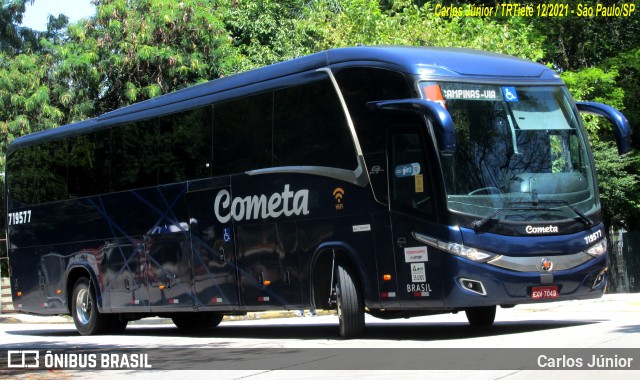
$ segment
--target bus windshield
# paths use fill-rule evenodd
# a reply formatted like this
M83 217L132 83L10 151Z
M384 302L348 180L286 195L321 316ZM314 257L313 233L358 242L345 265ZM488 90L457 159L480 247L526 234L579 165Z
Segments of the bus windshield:
M586 147L586 137L580 131L577 115L573 110L568 92L562 86L510 86L423 82L420 87L425 98L441 103L451 114L455 125L456 153L441 157L449 210L476 217L497 219L502 222L546 222L570 219L579 219L590 225L586 215L598 208L591 163Z

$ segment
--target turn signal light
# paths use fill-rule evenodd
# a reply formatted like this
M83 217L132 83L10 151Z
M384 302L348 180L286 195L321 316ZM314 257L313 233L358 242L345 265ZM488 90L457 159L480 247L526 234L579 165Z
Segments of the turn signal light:
M162 290L166 288L165 287L164 285L159 285L158 288Z
M383 280L386 281L390 281L392 278L391 274L384 274L383 276Z
M263 284L266 286L269 286L271 283L271 281L269 280L265 280Z
M18 297L21 297L22 296L22 292L18 291L17 294Z

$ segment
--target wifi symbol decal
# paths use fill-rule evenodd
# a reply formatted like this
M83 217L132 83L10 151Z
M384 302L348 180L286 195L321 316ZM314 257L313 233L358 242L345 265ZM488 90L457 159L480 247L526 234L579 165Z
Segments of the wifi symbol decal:
M342 200L345 193L345 191L341 188L337 188L333 190L333 195L337 202L336 206L336 210L340 210L343 209L344 205L342 204Z

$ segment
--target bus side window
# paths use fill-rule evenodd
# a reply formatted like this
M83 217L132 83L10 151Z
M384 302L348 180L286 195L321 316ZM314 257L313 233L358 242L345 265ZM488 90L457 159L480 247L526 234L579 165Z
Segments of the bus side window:
M195 109L159 118L158 138L159 184L165 184L210 177L212 168L212 108L208 106Z
M32 147L27 147L15 151L7 162L7 173L6 184L8 191L8 208L10 209L34 203L36 202L33 184L36 177L36 173L35 160L32 158L35 153Z
M273 166L320 166L354 170L357 166L356 154L353 140L350 134L346 118L335 89L328 79L283 89L274 93L273 162Z
M67 181L68 145L66 141L51 141L39 145L29 146L17 151L9 162L10 175L8 176L10 196L10 201L16 201L25 205L65 200L68 198Z
M110 130L102 130L70 139L68 173L68 182L69 194L71 198L88 196L106 193L110 191L110 167L111 163L110 144Z
M155 186L158 182L158 152L156 126L155 119L152 119L116 127L112 129L111 144L112 155L111 180L111 191L120 191Z
M213 128L213 176L228 175L256 169L267 168L271 166L272 136L272 92L238 99L214 105Z
M389 167L391 182L390 191L392 202L392 207L400 211L415 210L430 214L434 210L425 151L421 142L420 134L416 131L408 131L404 132L393 132L390 137L390 151L391 159Z

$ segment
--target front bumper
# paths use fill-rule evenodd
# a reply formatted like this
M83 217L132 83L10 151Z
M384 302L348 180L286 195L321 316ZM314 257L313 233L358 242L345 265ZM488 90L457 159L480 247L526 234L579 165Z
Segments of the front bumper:
M534 271L519 271L507 269L486 263L480 263L454 256L446 255L442 262L447 272L453 274L443 285L443 302L445 307L456 308L497 305L510 305L568 300L600 298L604 293L608 280L606 255L591 259L573 268L546 272ZM557 286L558 293L556 298L532 299L532 288L542 286Z

